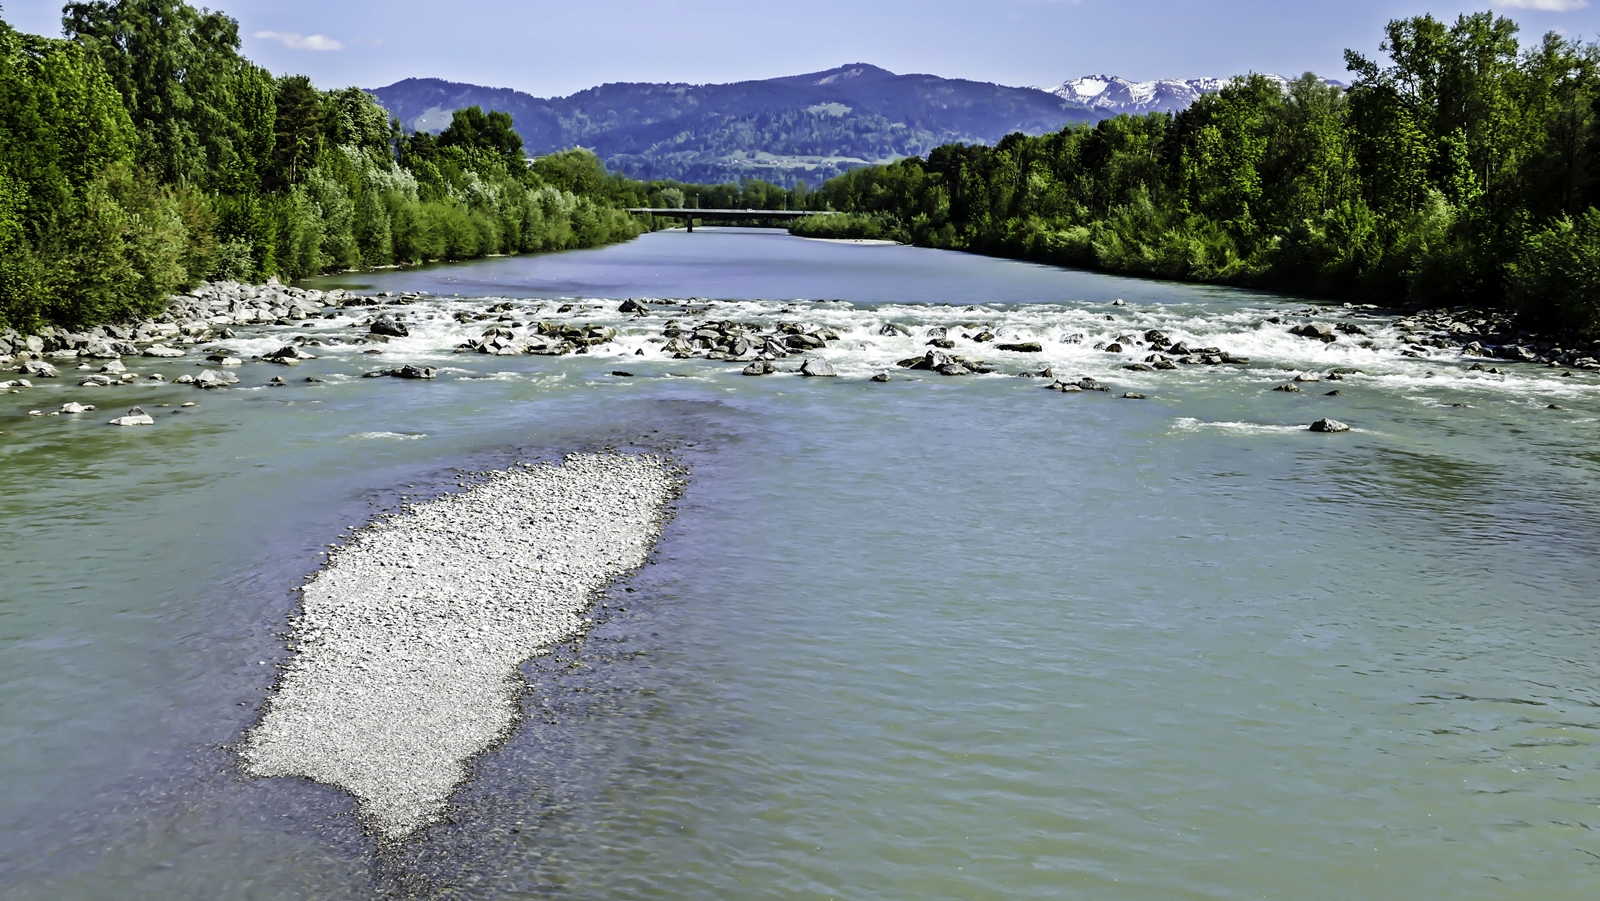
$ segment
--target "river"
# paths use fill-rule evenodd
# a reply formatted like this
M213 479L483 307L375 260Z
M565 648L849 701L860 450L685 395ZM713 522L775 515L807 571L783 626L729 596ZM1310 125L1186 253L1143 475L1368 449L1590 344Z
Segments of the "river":
M1392 322L1334 306L1315 318L1363 323L1372 341L1311 342L1263 320L1307 309L1305 302L1241 291L1136 281L935 250L814 242L760 229L655 233L613 248L318 280L315 285L436 295L404 310L414 329L375 359L440 367L438 380L362 379L371 347L327 344L297 368L244 364L239 387L209 392L165 383L87 390L64 376L0 404L0 878L3 899L683 898L887 899L1584 898L1600 887L1600 377L1520 363L1489 374L1448 353L1409 358ZM256 720L286 653L282 634L320 550L402 500L453 490L465 471L607 447L668 452L692 473L653 561L610 593L586 638L528 664L524 725L478 762L446 821L399 848L374 848L344 795L300 780L243 778L229 749ZM836 379L740 376L738 364L666 358L654 342L667 318L801 322L833 328ZM531 315L620 326L622 338L582 356L500 356L451 353L486 324L449 318L502 300ZM986 353L997 373L956 379L898 369L933 326L1041 341L1043 354ZM1251 358L1252 364L1133 373L1096 345L1151 329ZM304 336L353 335L348 317L247 332L222 344L247 357ZM1016 374L1049 365L1058 377L1094 376L1115 390L1062 394ZM697 300L634 319L615 311L628 298ZM104 421L135 402L156 415L155 427L116 429ZM125 361L139 374L195 372L193 358ZM1362 373L1277 393L1296 371ZM88 416L28 417L73 399L100 406ZM1305 430L1324 415L1353 426L1339 435Z

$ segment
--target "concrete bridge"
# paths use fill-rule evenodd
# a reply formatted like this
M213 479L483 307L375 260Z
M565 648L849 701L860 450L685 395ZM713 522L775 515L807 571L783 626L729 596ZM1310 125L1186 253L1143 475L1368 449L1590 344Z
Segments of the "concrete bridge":
M638 208L629 208L628 213L644 213L682 219L686 222L688 230L692 234L695 219L710 222L744 221L757 220L775 223L816 215L826 215L828 212L806 211L735 209Z

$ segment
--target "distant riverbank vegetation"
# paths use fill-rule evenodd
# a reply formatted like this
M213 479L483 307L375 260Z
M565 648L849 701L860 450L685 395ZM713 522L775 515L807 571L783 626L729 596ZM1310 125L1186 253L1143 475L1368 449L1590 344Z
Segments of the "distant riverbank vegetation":
M85 325L155 314L169 294L205 279L290 280L331 271L599 245L636 236L642 228L622 207L647 200L641 185L609 176L592 154L577 150L526 163L509 115L462 109L442 135L403 135L381 107L359 88L319 91L305 76L276 77L240 56L237 23L223 14L197 10L176 0L101 0L64 7L64 40L21 34L0 21L0 326Z
M1242 77L1176 115L1123 116L1038 137L1013 134L992 147L951 145L886 166L858 169L825 183L811 203L850 214L800 221L791 231L805 236L882 238L1167 279L1233 284L1386 303L1512 307L1531 327L1595 334L1600 321L1600 49L1551 34L1532 47L1519 46L1514 22L1483 12L1446 24L1427 16L1389 22L1379 61L1346 51L1353 83L1344 90L1307 75L1283 88L1261 76Z

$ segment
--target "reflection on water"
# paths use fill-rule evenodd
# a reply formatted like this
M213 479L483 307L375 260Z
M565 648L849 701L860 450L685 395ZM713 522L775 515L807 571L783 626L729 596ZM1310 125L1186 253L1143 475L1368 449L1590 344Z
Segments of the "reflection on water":
M1600 781L1596 744L1596 381L1524 366L1487 380L1457 361L1399 358L1381 333L1340 397L1270 392L1298 369L1331 369L1333 349L1257 326L1276 297L1114 279L967 256L710 230L653 236L605 250L359 277L377 289L592 301L583 317L634 328L619 348L631 357L666 320L615 317L618 297L716 298L742 320L800 316L837 329L841 379L745 378L724 364L638 357L635 379L608 378L613 358L453 355L457 323L443 314L385 353L385 365L434 359L448 367L436 383L361 378L364 348L331 348L294 370L246 364L240 389L203 393L166 384L103 390L99 407L166 404L149 430L24 415L87 394L64 378L0 407L0 508L9 523L0 596L0 898L722 897L879 898L1591 897L1600 850L1592 828ZM604 445L663 448L695 474L652 565L607 595L588 638L527 665L526 726L480 761L449 822L400 849L372 849L338 793L302 782L239 779L227 753L269 691L293 588L343 530L407 497L454 489L456 470ZM1146 325L1226 341L1253 365L1132 374L1089 345L1050 344L1048 363L1115 382L1118 392L1060 395L1024 378L912 376L881 386L860 378L906 353L877 326L971 317L1034 336ZM1314 436L1303 424L1333 414L1360 431ZM129 368L177 374L187 361L136 361ZM282 343L281 331L238 339L240 350ZM304 331L349 335L349 323L332 319ZM843 297L849 306L781 301ZM1008 373L1034 363L994 356Z

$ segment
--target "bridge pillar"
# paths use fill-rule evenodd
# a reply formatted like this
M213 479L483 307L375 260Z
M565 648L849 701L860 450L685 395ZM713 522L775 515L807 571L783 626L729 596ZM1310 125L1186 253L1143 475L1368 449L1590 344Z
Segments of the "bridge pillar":
M693 218L691 214L690 216L686 217L687 232L692 235L693 229Z

